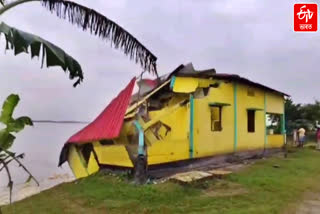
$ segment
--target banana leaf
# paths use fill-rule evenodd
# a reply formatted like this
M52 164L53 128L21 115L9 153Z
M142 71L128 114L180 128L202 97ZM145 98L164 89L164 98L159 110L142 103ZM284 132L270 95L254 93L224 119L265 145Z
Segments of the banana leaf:
M15 139L15 136L11 133L13 132L17 133L24 129L26 125L32 126L33 124L32 120L28 117L24 116L16 119L12 117L14 111L20 100L19 96L14 94L10 94L12 95L8 96L2 107L2 109L0 117L0 122L4 124L7 127L1 130L0 131L0 151L4 149L5 150L9 149L12 145Z
M0 131L0 151L2 150L6 150L10 148L12 146L15 139L15 136L10 133L5 129L1 130Z
M7 124L7 130L10 132L16 132L16 133L21 131L22 130L23 130L26 125L32 126L33 124L32 120L28 117L24 116L25 117L20 117L14 120L13 120Z
M19 102L19 96L14 94L12 94L8 96L4 103L2 107L2 109L0 117L0 122L1 122L6 125L12 120L14 119L12 117L14 110Z
M83 79L83 73L80 64L63 50L55 45L45 40L40 37L17 29L6 24L3 21L0 25L0 36L4 34L6 42L6 49L10 49L14 50L14 54L17 55L24 52L28 54L30 49L31 53L31 58L37 56L42 58L42 67L45 59L47 67L54 66L60 66L65 72L69 72L69 78L72 79L78 78L74 84L76 87Z

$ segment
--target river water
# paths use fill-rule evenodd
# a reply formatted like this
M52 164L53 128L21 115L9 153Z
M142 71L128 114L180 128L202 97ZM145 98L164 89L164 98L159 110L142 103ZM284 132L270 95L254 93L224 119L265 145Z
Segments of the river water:
M13 200L19 200L23 198L49 188L62 182L70 181L74 179L70 169L66 162L62 167L58 167L58 160L60 152L64 144L69 137L86 125L84 124L54 124L36 123L34 127L28 128L17 134L17 138L12 149L11 150L18 153L25 153L25 157L22 161L23 163L36 178L40 183L40 187L37 187L34 182L26 183L28 176L17 164L12 164L10 168L12 172L12 176L14 183L14 191ZM6 188L8 181L6 173L4 170L0 172L0 205L8 202L8 188Z

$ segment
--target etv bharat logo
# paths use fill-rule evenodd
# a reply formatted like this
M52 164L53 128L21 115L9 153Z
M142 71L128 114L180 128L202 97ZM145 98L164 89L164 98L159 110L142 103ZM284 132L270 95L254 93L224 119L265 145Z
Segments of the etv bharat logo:
M317 21L318 17L317 10L317 4L313 3L297 3L299 4L294 4L294 31L299 32L313 32L317 31L317 25L318 25Z

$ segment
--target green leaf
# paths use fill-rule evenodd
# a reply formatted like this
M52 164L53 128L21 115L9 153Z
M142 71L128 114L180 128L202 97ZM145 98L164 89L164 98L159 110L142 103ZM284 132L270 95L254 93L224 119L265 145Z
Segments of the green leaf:
M24 116L25 117L20 117L17 119L10 121L7 125L7 130L10 132L16 132L16 133L21 131L22 130L23 130L26 125L33 126L33 124L32 120L28 117Z
M13 120L12 115L15 108L19 102L19 96L15 94L12 94L8 96L2 107L2 111L0 117L0 122L5 123L3 124L9 125L7 124Z
M5 4L5 0L0 0L0 3L3 7Z
M11 134L5 129L1 130L0 131L0 148L4 150L5 150L9 149L12 145L15 139L15 136Z
M24 117L20 117L15 120L16 121L18 121L24 124L25 125L33 126L33 124L32 119L26 116L22 116Z
M0 35L4 33L7 44L6 49L13 49L15 55L25 52L26 54L31 49L31 57L39 56L42 58L42 62L46 61L47 67L54 66L60 66L65 72L69 72L69 78L73 79L77 78L77 80L74 84L74 86L78 85L83 79L83 73L80 64L63 50L57 46L37 36L17 29L6 24L3 21L0 25Z

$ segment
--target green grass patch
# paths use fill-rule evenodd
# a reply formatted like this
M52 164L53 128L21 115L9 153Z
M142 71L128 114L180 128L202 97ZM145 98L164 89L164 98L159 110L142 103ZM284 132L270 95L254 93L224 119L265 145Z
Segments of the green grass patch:
M256 213L263 214L282 213L297 202L302 200L304 192L320 191L317 185L320 178L320 152L309 149L301 149L289 154L288 158L276 157L259 161L245 169L222 180L213 179L192 185L184 185L168 182L162 184L137 186L120 177L99 174L70 183L60 185L54 188L6 207L2 208L3 213L216 213L241 214Z

